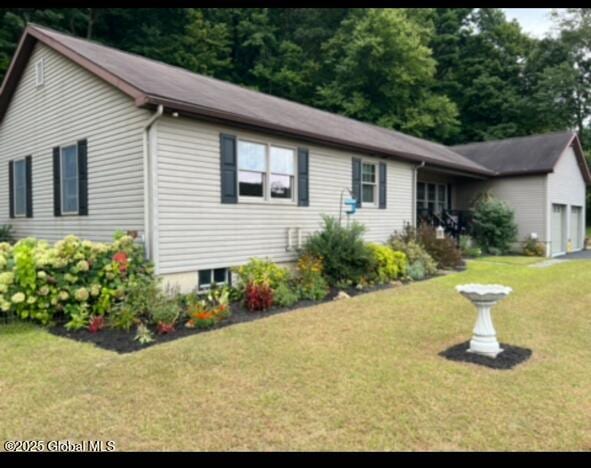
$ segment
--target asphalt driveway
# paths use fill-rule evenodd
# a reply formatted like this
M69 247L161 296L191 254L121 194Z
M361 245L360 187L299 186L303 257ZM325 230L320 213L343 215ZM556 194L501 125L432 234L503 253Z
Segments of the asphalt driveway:
M579 251L559 256L553 257L554 259L569 260L591 260L591 250L581 250L583 251Z

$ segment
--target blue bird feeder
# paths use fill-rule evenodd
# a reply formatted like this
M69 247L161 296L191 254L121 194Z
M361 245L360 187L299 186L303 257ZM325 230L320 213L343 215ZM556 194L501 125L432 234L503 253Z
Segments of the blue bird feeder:
M357 200L353 198L348 198L350 199L346 199L344 203L347 207L346 215L350 215L355 214L357 206Z

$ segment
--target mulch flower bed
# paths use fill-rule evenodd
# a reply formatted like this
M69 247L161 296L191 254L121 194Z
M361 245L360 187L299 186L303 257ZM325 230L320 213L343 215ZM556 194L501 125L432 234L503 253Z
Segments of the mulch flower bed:
M469 345L469 341L455 345L438 354L448 360L472 363L494 369L505 370L509 370L526 361L531 357L532 353L531 349L511 345L504 343L500 343L500 347L504 350L494 358L490 357L468 352Z
M285 308L274 307L266 311L250 312L239 303L231 303L231 316L208 329L186 328L183 320L178 324L173 332L166 334L158 334L153 326L148 326L153 334L154 342L142 344L135 340L136 332L136 326L129 331L106 328L93 334L86 329L70 331L65 328L63 323L59 323L49 329L49 332L55 335L72 339L82 342L92 343L101 348L121 353L128 353L142 350L160 343L164 343L195 334L207 332L235 324L257 320L283 313L331 301L336 297L340 290L335 288L330 291L326 298L320 301L300 301L290 308ZM343 290L351 297L376 291L396 287L390 284L361 289L351 289Z

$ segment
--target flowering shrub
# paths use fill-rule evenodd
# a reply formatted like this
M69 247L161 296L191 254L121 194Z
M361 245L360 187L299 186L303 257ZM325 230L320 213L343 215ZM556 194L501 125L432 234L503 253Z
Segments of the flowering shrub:
M395 251L388 246L374 243L370 243L368 246L374 258L374 271L370 273L370 279L374 280L378 283L382 284L399 278L406 274L408 266L408 260L406 254L399 251Z
M83 241L74 236L68 236L51 246L46 242L30 238L19 241L14 246L4 243L0 243L0 311L7 313L12 313L23 319L29 319L45 324L51 323L56 315L65 316L69 321L67 325L71 330L89 326L90 317L102 316L110 312L116 302L125 296L129 283L142 278L152 281L153 277L153 266L145 261L142 247L134 242L132 237L118 232L111 244Z
M328 284L323 275L324 267L324 263L322 257L316 257L308 254L304 254L298 259L297 266L298 294L301 299L316 300L321 300L328 294L329 290Z
M185 325L190 328L210 328L218 322L228 317L231 314L229 306L230 288L224 288L218 289L212 288L205 298L192 301L188 306L189 321Z
M253 282L249 282L246 287L244 300L246 308L250 311L262 311L271 308L273 304L273 291L268 283L257 284Z

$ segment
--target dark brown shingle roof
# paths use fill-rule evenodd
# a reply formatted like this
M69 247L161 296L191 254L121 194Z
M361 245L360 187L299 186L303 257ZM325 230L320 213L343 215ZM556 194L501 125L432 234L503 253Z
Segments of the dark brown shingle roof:
M112 84L135 99L136 104L140 106L164 105L168 108L189 114L281 133L309 140L342 146L367 152L456 169L480 175L493 175L492 171L442 145L323 111L226 82L190 72L186 70L37 26L29 25L26 30L2 88L0 99L0 119L2 118L17 82L36 41L41 41Z
M536 174L552 172L556 164L566 148L572 144L578 159L583 176L589 184L591 177L576 134L571 131L563 131L551 133L484 142L459 145L452 147L453 150L482 165L496 172L498 176Z

